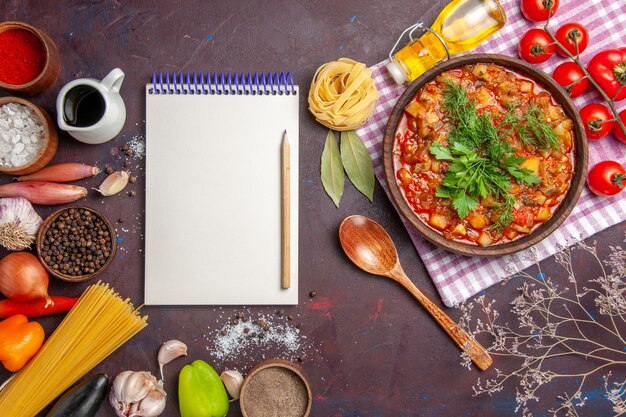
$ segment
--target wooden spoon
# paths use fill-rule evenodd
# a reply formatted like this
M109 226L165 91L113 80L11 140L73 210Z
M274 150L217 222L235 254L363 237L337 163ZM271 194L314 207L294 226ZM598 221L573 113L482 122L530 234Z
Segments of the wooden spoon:
M488 352L475 340L471 339L469 335L418 289L406 275L400 264L396 248L392 240L383 227L368 217L357 215L346 217L341 224L339 230L339 238L344 251L354 264L366 272L390 278L404 286L423 306L462 350L466 352L479 369L486 370L493 362Z

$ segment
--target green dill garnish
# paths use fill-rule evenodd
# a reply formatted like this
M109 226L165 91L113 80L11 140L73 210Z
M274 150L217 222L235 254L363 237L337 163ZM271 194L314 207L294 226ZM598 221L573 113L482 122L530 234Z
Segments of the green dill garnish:
M447 81L444 93L443 109L452 127L448 137L448 147L437 142L433 143L429 149L436 159L451 162L441 184L436 190L436 197L452 199L452 205L461 219L477 208L479 198L493 197L499 202L494 210L498 221L491 226L498 229L508 226L513 218L512 211L516 201L511 192L512 180L532 186L540 183L541 179L534 175L533 171L519 166L526 159L516 155L512 145L503 139L513 132L517 133L524 144L545 148L558 146L555 132L543 121L543 113L536 107L531 107L523 116L516 116L516 106L508 106L507 111L497 127L494 123L491 114L485 113L479 115L474 100L470 100L464 88Z
M509 106L499 126L500 132L504 138L513 132L515 132L523 144L527 146L532 146L542 149L558 149L558 145L557 136L553 129L545 122L545 118L542 110L533 105L529 107L524 115L520 116L515 115L516 107Z

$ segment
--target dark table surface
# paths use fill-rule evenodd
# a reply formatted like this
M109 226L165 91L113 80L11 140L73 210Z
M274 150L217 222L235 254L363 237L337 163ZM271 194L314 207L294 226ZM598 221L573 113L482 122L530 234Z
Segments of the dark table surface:
M166 368L167 416L178 416L177 372L192 359L205 359L219 371L235 368L243 372L266 358L305 356L302 365L311 378L315 399L312 416L511 416L516 405L513 384L493 397L474 396L471 387L479 376L493 376L493 369L484 375L461 368L458 349L403 289L393 283L364 274L349 262L340 248L336 231L341 220L351 214L366 214L381 223L394 239L407 274L440 306L440 299L399 218L377 183L373 204L348 185L338 210L325 194L319 179L319 160L327 129L316 123L306 109L306 94L301 95L300 123L300 304L284 310L293 320L277 317L273 307L146 307L143 311L150 316L149 326L95 369L113 376L126 369L158 371L155 356L162 341L178 338L189 345L189 357L175 361ZM50 34L60 49L62 68L59 80L46 92L31 99L53 114L56 95L63 84L77 77L103 78L112 68L119 67L127 74L121 91L127 107L127 121L121 134L109 143L97 146L83 145L61 132L59 149L53 162L75 161L122 169L125 159L117 148L145 134L144 86L153 70L293 71L297 82L305 93L318 65L345 56L371 65L383 60L400 32L419 18L430 23L446 2L425 0L355 1L163 1L33 1L3 0L0 4L2 20L20 20L34 25ZM115 261L101 277L138 305L143 302L144 157L134 155L128 158L129 169L139 180L130 187L138 193L134 199L124 193L105 199L91 193L83 202L113 219L123 241ZM262 345L219 360L210 355L216 335L241 309L253 318L263 314L275 325L302 325L298 350L290 352L279 346ZM601 255L624 240L624 223L595 235ZM50 293L79 295L88 283L71 285L52 279ZM518 281L486 290L488 297L511 301ZM536 407L544 412L555 404L555 395L568 388L562 381ZM204 178L185 178L185 167L164 167L183 180L203 184ZM608 415L606 403L589 407L585 415ZM586 278L598 274L589 263L580 262L577 267ZM544 270L559 275L557 263L552 258L543 263ZM58 324L60 316L40 320L49 332ZM105 403L97 416L114 416L113 410ZM98 186L101 177L80 182L89 187ZM229 416L240 415L238 404L233 403ZM43 218L54 208L37 207ZM460 316L458 310L447 310L454 319ZM315 290L318 295L311 300L309 292ZM9 376L3 369L0 380Z

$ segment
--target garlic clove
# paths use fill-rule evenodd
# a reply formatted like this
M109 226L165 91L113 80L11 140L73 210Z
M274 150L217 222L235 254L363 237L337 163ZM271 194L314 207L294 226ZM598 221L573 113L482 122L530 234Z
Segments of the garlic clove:
M140 402L136 416L139 417L154 417L158 416L162 413L165 408L166 404L166 395L164 391L160 390L154 390L149 392L147 396Z
M141 371L143 372L133 372L127 379L124 387L122 390L122 397L120 398L123 403L132 403L137 402L144 398L152 389L154 389L156 380L153 382L150 377L154 378L150 373Z
M239 399L242 384L244 379L242 375L239 371L233 370L228 370L221 373L220 377L232 399L235 400Z
M133 371L124 371L117 375L112 384L111 390L111 394L116 401L123 402L123 391L126 385L129 376L135 372Z
M113 390L112 388L109 393L109 402L110 404L114 409L117 417L124 417L128 416L129 404L125 404L121 402L117 399Z
M124 171L118 171L109 175L101 184L99 188L94 190L100 192L104 196L111 196L120 192L125 188L129 181L129 174Z
M158 361L162 380L164 379L163 372L163 366L168 363L177 358L184 355L187 355L187 346L182 342L178 340L169 340L162 345L158 353Z

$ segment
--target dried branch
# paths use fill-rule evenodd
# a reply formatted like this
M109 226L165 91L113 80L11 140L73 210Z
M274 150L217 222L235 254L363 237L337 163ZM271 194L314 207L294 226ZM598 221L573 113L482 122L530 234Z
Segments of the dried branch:
M626 414L626 382L624 378L626 367L626 251L619 247L610 247L610 254L607 260L600 260L595 246L581 242L570 248L562 246L555 259L564 269L567 286L562 286L542 272L537 259L533 254L539 273L535 276L526 270L515 275L523 280L517 295L510 304L510 309L516 320L515 326L499 322L500 315L495 308L496 301L481 296L459 307L462 313L459 323L473 338L487 336L492 340L488 350L492 355L512 358L518 363L514 369L506 371L495 369L495 377L484 380L479 379L473 388L475 395L486 394L491 395L502 390L506 384L516 384L516 412L521 411L524 417L532 416L530 401L538 401L540 389L555 380L577 380L576 390L559 396L559 406L548 411L554 416L578 417L579 411L588 401L583 392L585 384L591 376L603 376L605 398L610 401L615 417ZM597 263L601 275L580 286L572 262L572 251L581 251ZM471 367L471 359L462 354L462 366ZM571 366L566 373L559 371L566 359ZM612 379L613 372L620 377Z

